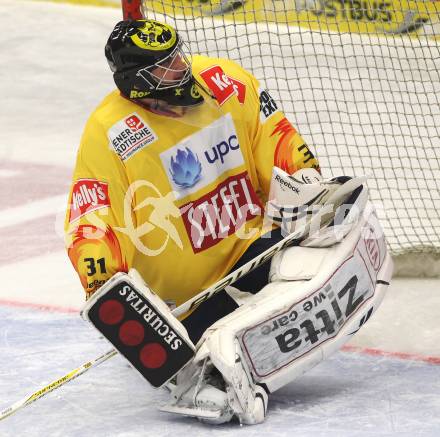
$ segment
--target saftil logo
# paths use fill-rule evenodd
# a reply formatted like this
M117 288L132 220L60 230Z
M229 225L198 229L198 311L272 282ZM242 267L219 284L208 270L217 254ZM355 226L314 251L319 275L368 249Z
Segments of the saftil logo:
M184 150L178 149L177 154L173 157L171 157L171 162L169 170L173 181L178 187L185 188L191 188L201 179L202 167L198 158L187 146Z
M199 198L180 207L181 214L194 254L203 251L215 245L244 226L245 223L262 214L262 207L246 171L237 175L233 175L222 182L213 190Z

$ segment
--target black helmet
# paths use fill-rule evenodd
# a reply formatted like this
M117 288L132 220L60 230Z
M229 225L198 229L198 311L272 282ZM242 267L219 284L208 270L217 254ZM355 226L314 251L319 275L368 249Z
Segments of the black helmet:
M189 106L201 103L203 99L198 90L191 69L191 64L182 49L183 43L175 29L168 25L154 20L128 20L117 23L105 46L105 55L113 73L115 83L122 94L132 100L144 98L151 98L166 101L169 105L182 106Z

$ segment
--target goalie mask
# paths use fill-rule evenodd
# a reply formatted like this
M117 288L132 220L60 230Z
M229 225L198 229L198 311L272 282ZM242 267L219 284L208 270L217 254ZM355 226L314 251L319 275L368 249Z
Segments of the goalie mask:
M120 21L115 27L108 40L105 49L106 58L113 73L115 83L122 94L132 100L147 98L162 100L173 106L190 106L199 104L204 100L198 90L192 73L190 60L183 51L184 44L175 29L168 25L154 20Z

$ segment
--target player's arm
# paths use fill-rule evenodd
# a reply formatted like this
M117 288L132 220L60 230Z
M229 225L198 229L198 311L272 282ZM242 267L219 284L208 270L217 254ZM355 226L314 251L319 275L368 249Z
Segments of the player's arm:
M65 224L65 233L68 255L79 276L84 289L88 297L118 271L128 271L133 253L132 244L126 235L117 230L124 227L124 201L128 186L125 173L117 155L109 149L107 137L103 128L92 116L85 128L78 154L71 186Z
M251 85L248 96L248 113L252 115L248 122L253 148L252 152L260 186L260 194L266 202L265 219L269 230L273 223L281 227L286 234L293 232L298 224L303 225L305 219L310 219L340 186L350 178L336 178L325 180L321 176L318 162L302 137L280 110L277 103L266 89L262 88L256 79L250 75Z
M255 78L251 76L252 84L250 88L248 97L253 110L249 112L252 116L249 122L250 135L253 140L253 154L260 184L266 196L269 192L272 171L274 166L290 175L303 168L313 168L319 170L318 162L300 134L290 122L279 108L278 103L273 99L268 90L264 89Z

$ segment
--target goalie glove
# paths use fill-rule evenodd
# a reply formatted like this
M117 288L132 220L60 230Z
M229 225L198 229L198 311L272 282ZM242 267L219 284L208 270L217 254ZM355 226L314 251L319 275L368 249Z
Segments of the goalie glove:
M269 198L267 205L265 219L265 225L275 224L280 227L284 233L289 234L293 232L296 225L300 223L304 224L305 220L311 216L318 206L323 204L330 193L332 187L326 186L323 182L323 178L317 170L310 168L300 170L291 175L282 170L277 167L273 167L270 187Z
M274 224L282 228L283 235L288 235L305 226L314 217L314 228L308 230L301 245L320 247L326 247L341 241L344 236L348 234L364 209L368 198L368 192L365 185L366 177L353 178L344 176L324 180L317 170L310 168L302 169L291 175L274 166L272 174L269 197L267 204L264 225L266 229ZM320 220L316 220L316 215L320 216ZM316 223L320 224L316 228Z

